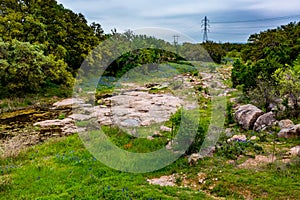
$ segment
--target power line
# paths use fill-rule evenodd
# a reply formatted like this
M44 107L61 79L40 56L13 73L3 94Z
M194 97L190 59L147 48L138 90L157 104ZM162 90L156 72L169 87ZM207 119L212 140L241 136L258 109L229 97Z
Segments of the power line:
M211 32L212 36L213 34L222 35L251 35L251 33L237 33L223 32Z
M249 20L245 20L229 21L222 21L210 22L213 24L224 24L241 23L250 23L254 22L271 21L276 21L280 20L293 18L298 17L300 17L300 15L293 15L289 16L278 17L270 18L265 18L259 19Z

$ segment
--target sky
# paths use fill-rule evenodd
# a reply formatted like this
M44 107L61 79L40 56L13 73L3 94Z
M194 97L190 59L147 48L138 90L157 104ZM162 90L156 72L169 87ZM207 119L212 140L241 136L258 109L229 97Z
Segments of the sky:
M289 22L300 21L300 0L202 0L106 0L57 0L59 4L63 4L64 7L72 10L77 13L81 13L85 16L89 23L95 22L100 23L105 33L110 33L114 28L119 32L124 32L128 30L139 30L142 34L144 29L146 32L155 36L155 30L169 30L170 34L165 34L163 39L174 41L173 34L179 35L178 42L192 42L197 43L203 41L203 33L202 21L206 15L209 20L209 26L208 39L217 42L224 42L245 43L251 34L258 33L265 30L275 28L281 25L288 24Z

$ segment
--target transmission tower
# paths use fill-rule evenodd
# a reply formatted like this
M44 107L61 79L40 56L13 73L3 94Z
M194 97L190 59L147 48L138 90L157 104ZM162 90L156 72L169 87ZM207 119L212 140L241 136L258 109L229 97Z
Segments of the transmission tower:
M181 36L177 35L172 36L174 37L174 45L176 49L176 53L178 54L178 38Z
M174 46L177 46L178 44L178 38L181 36L177 35L175 35L173 36L174 40Z
M206 15L205 17L202 21L202 26L200 27L203 27L203 33L204 31L203 38L203 43L207 42L208 40L208 34L209 30L208 27L210 27L208 18L207 17Z

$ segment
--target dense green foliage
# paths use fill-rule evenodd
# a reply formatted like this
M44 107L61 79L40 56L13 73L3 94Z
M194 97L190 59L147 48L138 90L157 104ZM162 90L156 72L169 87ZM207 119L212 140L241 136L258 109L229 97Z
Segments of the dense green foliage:
M200 44L184 43L178 47L180 55L181 55L186 59L190 61L197 61L214 62L219 64L222 62L222 58L225 56L225 52L223 49L221 44L216 43L212 41L208 41L205 43Z
M189 148L184 152L188 155L199 152L206 135L210 121L209 117L205 116L202 114L198 122L195 120L198 118L193 116L193 113L182 110L184 109L179 109L176 113L171 116L170 120L173 128L176 133L178 132L180 127L182 128L180 133L180 137L178 137L178 146L183 146L187 144L188 144ZM195 137L193 138L190 134L194 131L192 130L195 124L199 125L198 126L196 133ZM208 115L211 113L207 113ZM184 118L184 120L181 119ZM184 121L184 123L181 122Z
M11 41L14 39L24 42L28 42L32 44L43 44L45 47L45 55L53 54L59 58L64 59L70 68L74 70L78 69L85 57L103 38L103 30L99 24L93 23L89 26L85 18L81 13L77 14L70 10L66 9L61 5L57 4L56 0L35 1L35 0L5 0L1 2L0 29L0 34L4 41Z
M1 47L1 74L5 74L5 78L1 86L3 88L1 96L4 97L14 90L19 90L18 94L26 94L39 91L47 86L55 85L59 85L67 88L71 86L72 81L69 75L69 72L75 77L80 66L85 65L89 66L84 70L92 72L100 70L94 67L103 65L103 59L107 60L112 59L113 63L106 69L106 75L120 76L135 67L147 64L149 65L149 71L155 70L160 63L180 60L213 61L220 63L224 55L224 51L221 45L210 41L204 44L195 44L185 43L181 45L174 45L159 39L142 35L134 35L130 30L121 35L114 30L111 35L104 35L103 31L100 24L94 23L88 25L87 21L81 13L77 14L72 11L65 8L55 0L38 1L34 0L5 0L1 1L0 20L0 35L2 39ZM18 51L19 46L15 46L16 43L26 45L34 50L28 58L33 58L37 57L37 53L46 59L38 58L34 60L34 65L30 59L19 60L11 57L12 55L11 51ZM34 68L30 73L23 73L22 78L17 79L15 83L11 83L17 73L21 70L25 71ZM123 54L118 58L113 57L118 49L113 45L117 42ZM106 41L105 46L98 46L101 42L111 37L113 38L111 43ZM45 59L48 60L48 67L51 68L51 74L45 71ZM15 49L4 50L13 45ZM25 82L28 81L31 83L20 83L21 79ZM91 56L87 56L96 47ZM30 67L22 69L25 65ZM31 80L36 76L35 81Z
M0 77L1 81L0 86L1 94L0 92L0 97L7 96L11 94L19 95L24 93L28 93L41 92L40 90L44 87L50 86L50 84L63 85L67 87L71 86L73 82L73 78L71 73L67 71L67 65L62 59L57 59L54 55L50 55L46 56L43 51L43 45L33 45L27 42L22 42L15 40L10 41L12 42L0 42L1 49L0 50Z
M95 23L88 25L85 17L81 14L76 14L72 11L64 8L62 5L58 5L56 0L37 1L33 0L6 0L1 1L0 16L0 34L1 38L0 51L0 75L1 73L0 97L6 97L16 95L25 95L29 93L37 93L46 92L50 88L59 87L68 90L72 86L73 78L84 59L92 49L102 41L106 37L100 25Z
M159 49L137 49L139 50L132 51L122 55L122 56L114 61L106 70L105 76L106 75L120 77L130 70L137 67L141 66L146 65L147 69L148 70L143 70L141 73L145 74L158 69L160 63L161 64L170 61L174 61L178 60L177 56L175 53L169 52Z
M249 95L250 98L257 99L259 106L262 106L264 109L269 110L271 105L276 99L281 98L287 101L293 101L293 106L294 114L298 113L299 86L300 76L299 72L300 48L300 23L290 23L290 24L283 26L257 34L251 35L249 39L249 43L242 48L241 55L242 60L236 60L234 64L233 64L232 77L233 86L242 88L245 94Z
M207 42L203 44L203 46L205 49L209 54L213 61L217 63L217 64L221 64L222 59L225 55L226 54L224 50L222 49L222 45L211 41L207 41Z

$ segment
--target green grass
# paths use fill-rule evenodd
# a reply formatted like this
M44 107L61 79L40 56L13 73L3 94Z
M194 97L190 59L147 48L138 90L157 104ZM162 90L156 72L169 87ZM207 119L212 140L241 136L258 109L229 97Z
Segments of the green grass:
M299 187L300 173L299 169L300 163L299 158L295 158L290 164L282 164L275 163L267 165L263 167L252 169L243 169L237 168L235 164L228 164L226 158L217 154L213 157L200 160L198 164L191 166L187 163L187 159L183 157L179 159L169 166L154 172L143 174L136 174L120 172L109 168L95 159L85 148L77 134L66 138L52 139L43 144L32 147L20 154L19 156L0 160L0 199L210 199L204 193L190 189L177 187L163 187L151 185L147 183L146 179L151 178L174 174L186 174L190 180L197 180L197 174L200 172L207 174L207 178L205 183L199 186L201 190L203 190L217 197L226 197L226 199L242 199L247 197L262 199L297 199L300 195ZM151 146L149 141L145 143L138 140L131 140L126 141L125 136L120 137L116 131L110 135L115 144L118 140L121 144L132 141L133 152L148 151L156 146ZM282 147L291 147L300 141L283 141ZM264 142L262 146L269 144L269 142ZM178 180L179 186L182 181ZM243 161L236 161L239 164Z
M133 174L116 171L105 166L98 161L85 149L78 136L77 135L66 138L58 139L54 139L44 144L33 147L14 158L2 159L0 162L1 166L0 171L2 183L0 186L0 199L191 199L201 199L205 198L205 194L186 189L182 189L149 185L145 179L152 174Z
M249 138L256 135L259 140L248 144L228 144L223 152L217 152L213 157L200 160L196 165L189 165L186 157L182 157L170 165L154 172L142 174L134 174L117 171L106 166L97 160L87 150L77 134L64 138L51 139L45 143L31 147L15 157L4 158L0 159L0 199L134 199L212 199L212 196L228 199L299 199L300 195L300 158L294 158L290 163L286 164L279 161L263 166L258 166L252 169L242 169L237 166L255 154L271 155L273 148L272 142L276 140L275 153L276 158L282 158L288 149L300 144L300 139L292 139L288 140L275 138L269 132L255 133L251 131L245 131L237 126L232 127L234 134L244 134ZM164 133L163 137L150 141L144 138L135 138L114 127L105 127L104 131L113 143L121 148L131 152L150 152L158 149L166 145L168 141L172 137L171 133ZM161 187L148 184L147 179L173 174L185 174L190 182L197 185L197 190L181 187ZM202 97L199 101L200 107L200 122L202 130L206 130L211 118L211 103ZM198 172L207 174L204 184L199 184L198 177ZM149 128L140 128L137 132L146 137L149 133ZM184 181L181 176L177 181L178 186L184 186ZM220 144L228 139L223 133L220 138ZM232 119L228 115L226 125L233 124ZM160 124L150 128L150 133L159 128ZM90 122L78 122L77 126L85 126ZM239 97L239 92L233 92L231 97ZM174 125L179 117L177 112L173 120ZM237 160L233 163L227 161L232 157ZM257 146L261 147L263 151L255 152ZM172 123L170 119L165 125L171 127ZM238 155L244 155L243 159L238 159ZM228 107L227 111L232 112L232 108Z

